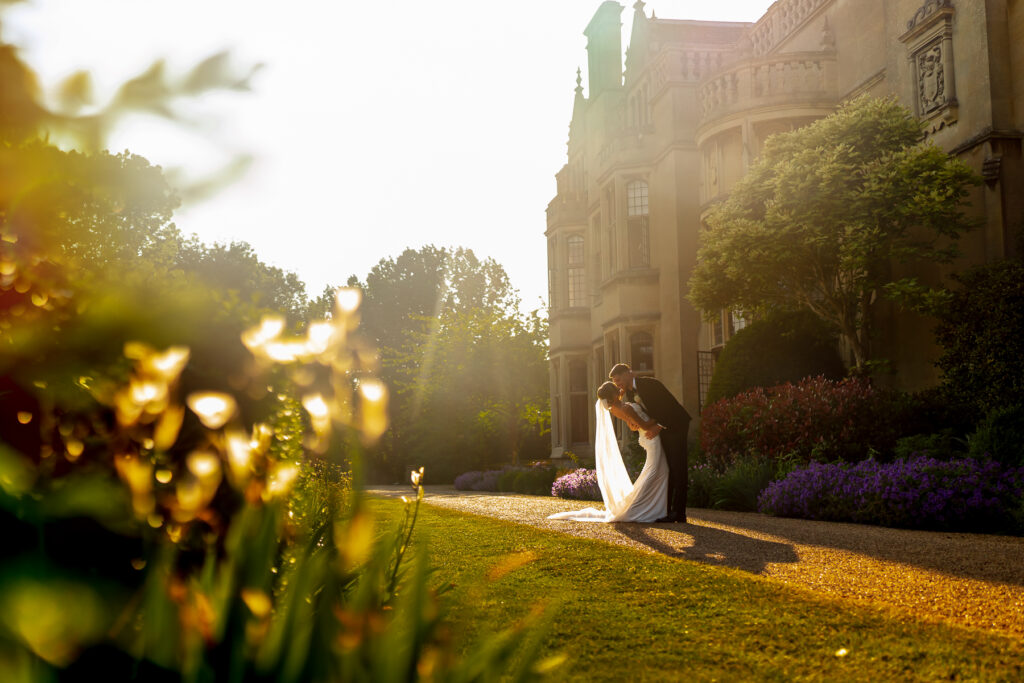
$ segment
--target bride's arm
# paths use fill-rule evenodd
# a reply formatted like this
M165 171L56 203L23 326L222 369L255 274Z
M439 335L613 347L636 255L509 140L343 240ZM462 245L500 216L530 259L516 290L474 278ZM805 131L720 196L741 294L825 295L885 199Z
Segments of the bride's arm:
M621 409L625 416L623 419L632 425L637 425L637 429L641 428L645 430L649 430L655 427L658 423L654 419L642 420L633 408L627 404L622 404Z
M620 405L608 407L611 414L627 423L630 429L634 431L638 430L639 426L636 420L636 413L629 407L629 413L625 412L628 406L621 404Z

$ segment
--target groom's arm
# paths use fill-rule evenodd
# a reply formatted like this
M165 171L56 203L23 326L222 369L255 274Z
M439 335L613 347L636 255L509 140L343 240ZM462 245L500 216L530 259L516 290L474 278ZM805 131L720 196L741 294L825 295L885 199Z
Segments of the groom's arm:
M645 378L643 389L643 398L648 405L660 407L666 414L660 417L668 418L667 423L673 423L688 424L691 420L691 416L662 382L654 378Z

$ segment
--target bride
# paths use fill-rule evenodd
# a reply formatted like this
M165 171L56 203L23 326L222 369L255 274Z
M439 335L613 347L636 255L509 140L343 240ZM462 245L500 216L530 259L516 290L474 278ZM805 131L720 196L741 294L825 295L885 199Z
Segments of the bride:
M660 436L648 439L645 432L658 424L643 411L639 404L621 400L620 389L611 382L605 382L597 392L599 398L595 405L597 423L595 445L597 478L606 510L590 508L553 514L548 519L607 522L653 522L667 514L668 467ZM635 483L631 483L620 453L611 418L612 414L628 423L631 429L639 431L639 442L647 454L646 462Z

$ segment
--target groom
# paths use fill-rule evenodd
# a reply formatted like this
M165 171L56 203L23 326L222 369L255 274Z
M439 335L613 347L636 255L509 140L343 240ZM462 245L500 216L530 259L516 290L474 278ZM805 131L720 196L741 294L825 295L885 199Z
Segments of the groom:
M627 400L639 403L653 420L659 424L647 433L649 439L660 433L669 468L668 501L668 514L656 522L676 522L687 523L686 506L688 482L687 451L687 437L691 416L660 381L651 377L635 376L628 364L620 363L610 369L609 377L614 384L626 394Z

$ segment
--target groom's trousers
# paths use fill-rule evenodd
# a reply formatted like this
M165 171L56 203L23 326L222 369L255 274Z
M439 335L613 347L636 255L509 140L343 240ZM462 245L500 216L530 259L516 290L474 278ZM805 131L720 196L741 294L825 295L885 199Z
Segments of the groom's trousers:
M668 500L668 516L673 517L682 517L686 515L686 509L688 482L687 431L669 428L660 432L661 437L669 469Z

